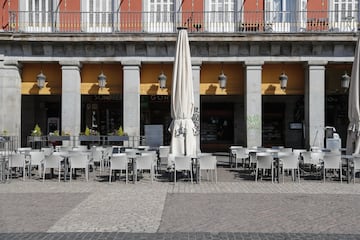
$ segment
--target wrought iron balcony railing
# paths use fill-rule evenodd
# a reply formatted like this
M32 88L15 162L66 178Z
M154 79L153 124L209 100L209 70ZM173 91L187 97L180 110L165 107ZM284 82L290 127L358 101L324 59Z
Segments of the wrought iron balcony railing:
M9 13L9 23L4 31L13 32L80 33L140 33L144 32L151 33L169 33L176 32L177 27L182 26L187 26L190 33L196 32L209 33L262 33L272 32L285 33L308 32L357 32L359 26L358 11L348 11L344 12L336 11L307 11L287 12L265 11L252 11L238 12L234 11L214 12L99 12L47 12L13 11Z

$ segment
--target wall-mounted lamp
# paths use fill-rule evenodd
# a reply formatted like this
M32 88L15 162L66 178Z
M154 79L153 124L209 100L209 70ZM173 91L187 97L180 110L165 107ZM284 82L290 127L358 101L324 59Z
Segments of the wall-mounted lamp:
M37 80L37 86L41 89L45 86L46 78L47 77L43 74L42 69L42 64L41 66L41 70L39 74L38 74L36 78Z
M166 85L167 77L163 72L163 70L159 76L158 75L159 87L162 89L166 88Z
M227 76L223 73L223 64L222 67L221 73L218 77L219 85L221 89L225 89L226 87L227 80Z
M349 75L348 75L346 71L345 71L343 75L341 77L341 87L345 89L345 90L349 88L350 80L351 79Z
M163 65L161 62L161 73L158 77L158 80L160 89L165 89L166 87L167 76L164 74L162 65Z
M98 76L98 80L99 88L102 89L106 86L106 82L107 78L106 75L104 75L102 68L102 64L101 67L101 72Z
M288 76L283 72L282 72L279 77L280 84L280 88L284 91L285 91L287 86Z

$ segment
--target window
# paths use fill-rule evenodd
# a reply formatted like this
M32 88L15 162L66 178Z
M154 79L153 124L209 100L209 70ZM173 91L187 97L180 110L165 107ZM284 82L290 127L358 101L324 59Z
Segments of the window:
M19 24L21 29L25 31L34 32L48 32L52 31L52 26L53 8L57 6L58 0L21 0L19 5L20 7L19 19L20 23ZM56 17L56 15L53 16Z
M82 22L83 30L87 32L111 32L113 28L112 19L113 15L112 8L112 0L88 0L86 1L82 1Z
M285 32L296 31L299 26L297 23L299 22L305 21L303 12L304 13L306 9L306 1L304 0L299 1L289 0L265 0L265 19L266 23L272 31L281 32Z
M205 2L206 16L206 30L212 32L232 32L234 31L235 21L234 17L235 17L234 11L235 7L235 1L233 0L211 0Z
M144 30L150 32L172 32L174 29L174 0L148 0L144 2L144 10L145 8L144 17Z
M330 22L332 23L331 30L336 31L356 31L357 29L357 24L358 18L357 14L358 8L358 0L332 0L330 3Z

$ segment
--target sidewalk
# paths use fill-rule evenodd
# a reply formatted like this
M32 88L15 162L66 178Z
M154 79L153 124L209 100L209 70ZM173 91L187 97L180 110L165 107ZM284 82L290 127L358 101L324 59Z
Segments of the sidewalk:
M237 177L237 169L218 167L219 180L217 184L204 181L200 184L192 184L188 182L154 182L152 185L146 177L135 184L125 184L122 180L111 183L97 181L94 171L88 183L79 177L76 181L59 183L55 180L47 180L43 183L36 179L27 180L13 179L10 183L0 184L0 239L203 239L360 239L360 222L358 221L360 213L360 184L350 184L331 181L324 183L320 180L303 181L299 184L287 180L285 184L267 181L257 182Z

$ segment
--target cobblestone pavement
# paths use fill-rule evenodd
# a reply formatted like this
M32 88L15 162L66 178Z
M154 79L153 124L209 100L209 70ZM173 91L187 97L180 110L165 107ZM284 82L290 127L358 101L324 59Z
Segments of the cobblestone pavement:
M286 178L285 184L262 181L255 183L253 179L245 179L239 180L240 172L235 169L219 168L219 183L203 182L199 185L181 181L176 184L165 181L157 181L151 184L146 175L136 184L126 184L122 181L117 181L110 184L95 176L99 173L93 172L89 182L85 182L83 178L79 178L75 181L59 183L55 180L48 180L44 183L35 178L25 181L14 179L5 184L0 184L0 239L52 239L56 240L75 239L360 239L360 184L349 184L331 180L324 183L318 180L295 183Z

